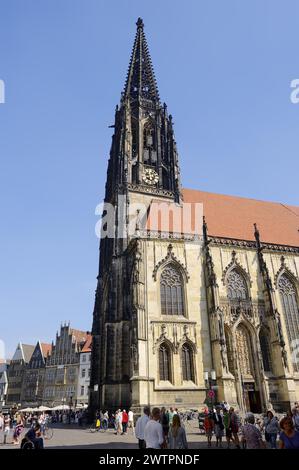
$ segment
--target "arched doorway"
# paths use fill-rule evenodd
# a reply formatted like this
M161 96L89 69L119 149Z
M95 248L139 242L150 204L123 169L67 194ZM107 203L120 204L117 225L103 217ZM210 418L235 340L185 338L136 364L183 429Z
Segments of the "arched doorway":
M258 389L255 378L255 363L252 346L251 336L246 326L241 322L236 329L235 336L237 357L242 397L240 397L240 401L242 401L246 410L255 413L259 413L262 411L261 406L261 401L260 392Z

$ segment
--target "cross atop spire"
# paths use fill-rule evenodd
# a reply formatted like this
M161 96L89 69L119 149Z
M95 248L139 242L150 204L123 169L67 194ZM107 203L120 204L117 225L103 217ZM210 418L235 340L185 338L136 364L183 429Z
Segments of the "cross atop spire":
M138 97L157 102L159 102L159 97L157 85L152 65L147 43L145 35L143 30L144 24L142 19L139 17L136 23L137 29L129 66L124 92L125 96L129 96L133 99L137 99Z

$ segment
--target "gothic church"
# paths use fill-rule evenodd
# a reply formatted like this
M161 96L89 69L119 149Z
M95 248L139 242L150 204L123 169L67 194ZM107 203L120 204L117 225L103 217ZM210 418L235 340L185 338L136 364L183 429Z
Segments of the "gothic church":
M197 236L183 229L164 233L161 224L153 231L147 226L141 231L136 223L136 234L101 238L99 270L92 327L93 338L90 401L91 409L129 407L137 411L145 405L176 406L182 409L200 408L206 399L207 391L212 384L218 401L226 401L242 410L260 411L270 406L278 411L288 409L299 397L299 207L185 189L181 187L179 163L171 115L160 101L142 20L138 18L136 35L124 90L115 114L114 132L108 165L105 202L112 204L116 211L126 211L134 204L144 204L150 215L152 203L160 201L180 207L185 203L202 203L201 233ZM120 195L124 202L120 208Z

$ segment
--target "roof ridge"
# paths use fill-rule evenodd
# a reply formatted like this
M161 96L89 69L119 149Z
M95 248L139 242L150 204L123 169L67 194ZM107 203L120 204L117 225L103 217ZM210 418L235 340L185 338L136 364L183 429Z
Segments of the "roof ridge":
M289 206L295 207L299 207L299 205L297 206L293 204L286 204L279 201L270 201L262 199L257 199L253 197L249 197L236 195L220 193L218 193L210 191L206 191L198 189L188 188L184 187L183 186L182 191L186 190L189 191L202 192L200 193L212 194L218 196L223 196L232 198L236 198L258 202L263 202L263 203L280 205L284 206L290 210ZM297 217L299 215L292 211Z

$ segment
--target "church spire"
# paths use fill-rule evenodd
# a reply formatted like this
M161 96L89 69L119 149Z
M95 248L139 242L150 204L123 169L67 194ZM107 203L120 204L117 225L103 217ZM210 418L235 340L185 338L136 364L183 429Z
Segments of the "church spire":
M124 91L124 95L133 99L138 99L139 97L157 102L159 101L159 95L156 81L146 39L144 32L144 24L142 19L140 18L136 21L137 29L131 57Z
M128 191L163 197L180 202L181 198L180 189L180 174L177 148L174 134L172 117L168 113L166 104L162 105L160 101L156 82L146 40L143 29L143 22L140 17L137 22L137 29L125 87L120 102L120 106L116 108L114 130L108 168L105 201L115 200L118 194Z

